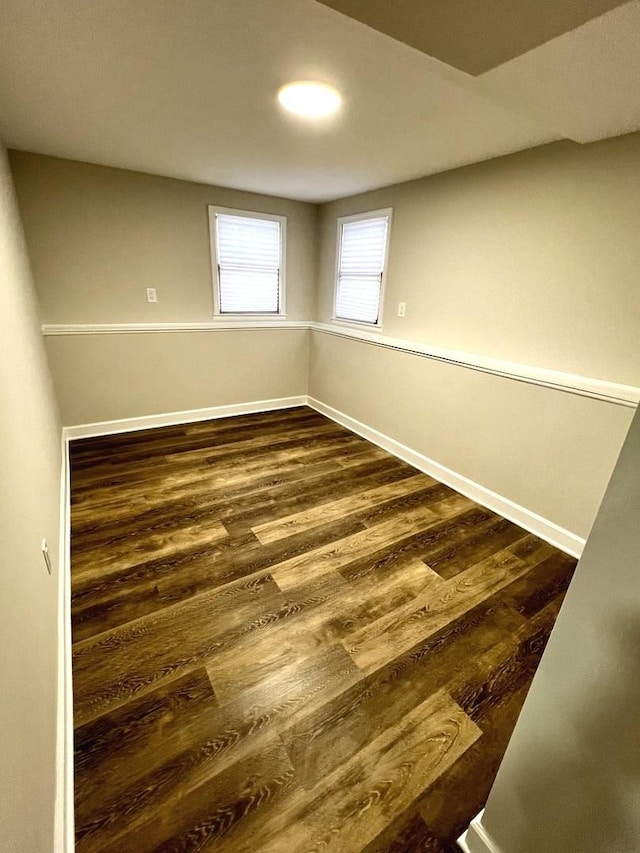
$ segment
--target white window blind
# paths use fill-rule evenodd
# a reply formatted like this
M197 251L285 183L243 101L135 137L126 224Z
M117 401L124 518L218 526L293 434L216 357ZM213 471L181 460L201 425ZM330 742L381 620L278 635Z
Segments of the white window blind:
M343 222L340 231L340 250L335 312L336 318L374 324L379 321L382 284L385 266L389 216L383 215L369 218L360 218Z
M282 222L272 218L258 218L217 212L215 216L219 314L264 313L280 313Z

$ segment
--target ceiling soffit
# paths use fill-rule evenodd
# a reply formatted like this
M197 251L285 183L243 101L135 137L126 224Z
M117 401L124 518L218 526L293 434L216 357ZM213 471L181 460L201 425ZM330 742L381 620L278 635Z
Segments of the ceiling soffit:
M454 67L474 76L479 75L535 48L623 4L627 0L481 0L392 0L318 0L323 4Z

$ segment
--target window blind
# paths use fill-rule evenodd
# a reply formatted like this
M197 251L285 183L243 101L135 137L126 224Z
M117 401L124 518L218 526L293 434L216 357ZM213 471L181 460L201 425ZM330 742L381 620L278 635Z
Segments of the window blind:
M279 313L280 296L281 224L279 220L246 217L216 213L216 243L218 267L219 313Z
M388 215L366 219L360 219L344 222L341 228L340 258L338 276L335 314L337 318L373 324L377 323L379 319L382 278L384 270L389 220Z

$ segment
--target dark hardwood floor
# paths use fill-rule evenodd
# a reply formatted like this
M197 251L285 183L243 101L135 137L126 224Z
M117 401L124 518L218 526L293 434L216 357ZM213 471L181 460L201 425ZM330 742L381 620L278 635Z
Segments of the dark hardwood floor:
M77 851L368 851L447 851L485 800L575 566L575 560L307 408L295 409L79 441L72 444L72 589Z

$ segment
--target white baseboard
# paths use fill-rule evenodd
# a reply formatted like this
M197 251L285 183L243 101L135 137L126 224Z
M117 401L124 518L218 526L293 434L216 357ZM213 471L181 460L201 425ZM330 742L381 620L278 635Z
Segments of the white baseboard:
M63 431L63 444L60 501L60 545L58 591L59 624L58 637L57 784L55 822L55 853L72 853L74 846L73 713L72 694L70 558L70 484L69 441L76 439L269 411L307 405L401 459L575 557L581 556L585 540L542 517L453 471L390 437L307 395L289 397L65 427ZM480 812L457 843L465 853L501 853L482 825Z
M340 424L445 484L574 557L580 558L585 543L584 539L506 498L463 476L388 436L309 396L308 405Z
M458 847L465 853L471 853L470 849L467 843L467 831L465 831L462 836L459 837L456 842Z
M126 432L269 411L307 405L459 492L541 538L563 551L575 557L580 558L585 543L584 539L535 513L450 469L342 412L320 401L306 395L293 396L169 413L152 415L64 427L63 434L67 440L108 435Z
M139 430L183 424L235 416L245 414L250 414L307 405L307 395L295 396L256 401L162 414L158 414L64 427L63 435L70 440L89 437L95 437Z
M500 848L487 832L482 823L483 810L472 821L467 830L457 841L458 846L466 853L502 853Z
M60 496L60 518L58 574L57 705L56 792L54 840L54 853L71 853L74 849L74 782L73 719L71 635L70 544L70 483L69 442L63 433Z

